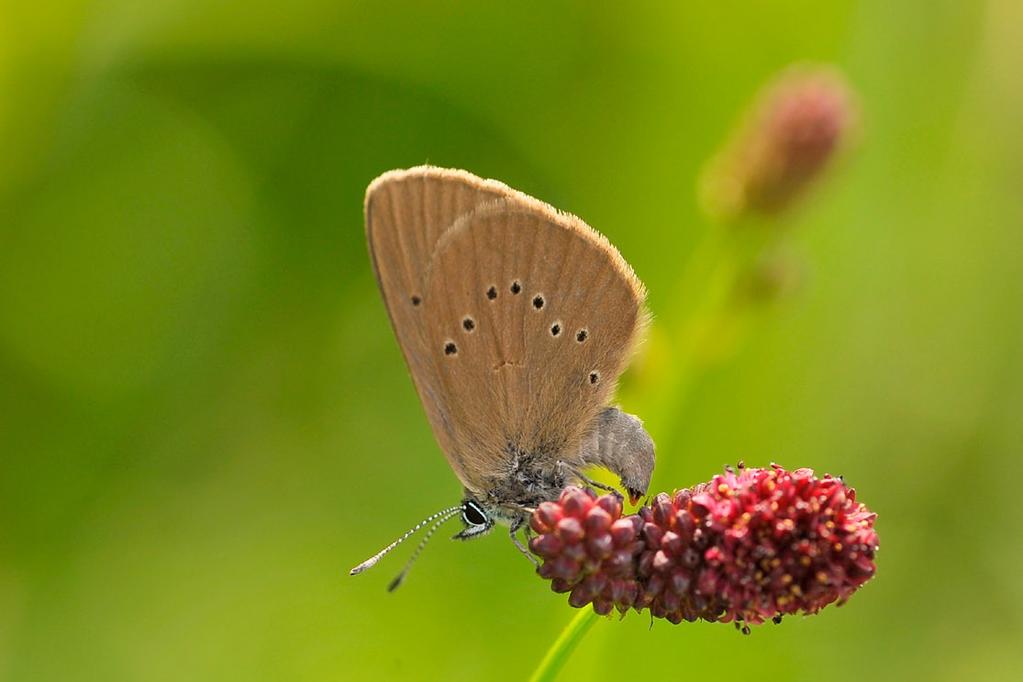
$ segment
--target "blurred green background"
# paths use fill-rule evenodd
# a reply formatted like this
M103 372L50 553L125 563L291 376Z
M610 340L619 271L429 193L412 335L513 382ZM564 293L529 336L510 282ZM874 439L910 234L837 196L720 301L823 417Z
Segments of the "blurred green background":
M801 291L771 309L731 360L703 373L684 400L647 424L661 448L657 479L662 488L704 481L726 462L807 466L844 475L880 515L879 576L845 607L741 636L728 625L650 625L645 615L599 623L569 663L563 680L612 675L754 676L763 680L1001 680L1023 670L1023 515L1018 499L1023 431L1023 6L1013 1L621 3L296 2L272 4L190 0L22 3L0 2L0 678L9 680L524 679L573 612L536 577L501 532L464 546L437 539L397 594L384 592L408 549L356 580L346 571L426 514L459 500L460 489L433 440L391 332L365 253L361 200L368 181L387 169L429 162L496 178L578 214L614 241L648 286L655 319L671 320L673 284L706 228L696 203L695 179L760 84L795 60L834 62L858 91L864 116L861 143L797 216L788 242L806 270ZM643 394L630 390L624 408L644 415Z

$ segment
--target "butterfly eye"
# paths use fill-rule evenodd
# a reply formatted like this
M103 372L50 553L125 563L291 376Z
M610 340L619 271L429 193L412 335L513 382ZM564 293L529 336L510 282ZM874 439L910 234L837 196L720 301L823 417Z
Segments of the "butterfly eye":
M469 500L463 504L462 515L463 520L467 525L474 526L481 526L489 524L489 518L484 510L474 500Z

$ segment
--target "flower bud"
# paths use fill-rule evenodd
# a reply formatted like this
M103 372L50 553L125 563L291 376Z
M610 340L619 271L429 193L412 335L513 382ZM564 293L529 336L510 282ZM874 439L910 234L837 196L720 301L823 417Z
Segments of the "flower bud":
M706 209L712 214L726 220L748 215L771 215L779 213L793 205L822 173L855 127L857 119L853 93L835 69L798 67L787 70L764 88L727 145L709 164L702 181L702 196Z

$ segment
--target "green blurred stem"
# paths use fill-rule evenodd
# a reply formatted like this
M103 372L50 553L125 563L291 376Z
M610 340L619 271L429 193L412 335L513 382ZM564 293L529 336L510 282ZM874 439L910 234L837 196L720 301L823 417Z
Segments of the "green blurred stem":
M563 630L542 659L530 678L530 682L549 682L555 679L579 643L584 637L599 617L591 608L583 607Z
M657 361L632 388L642 394L634 397L645 406L643 414L647 422L662 433L657 445L661 451L671 451L672 422L681 411L692 383L702 371L715 364L730 353L741 339L743 329L750 320L752 310L739 304L736 295L741 280L750 273L756 261L781 234L776 225L747 222L711 226L687 262L673 292L672 302L663 324Z
M657 340L662 344L656 367L650 367L646 376L640 376L638 389L643 393L642 400L647 406L646 419L654 424L679 409L679 398L686 392L686 386L697 367L705 363L715 334L722 320L730 315L736 283L749 264L749 234L723 226L712 226L688 260L674 289L660 326L662 334Z

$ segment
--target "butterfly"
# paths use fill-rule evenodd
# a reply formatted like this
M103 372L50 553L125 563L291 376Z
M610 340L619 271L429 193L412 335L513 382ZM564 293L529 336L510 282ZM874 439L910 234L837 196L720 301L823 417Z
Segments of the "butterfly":
M516 536L540 502L556 499L566 484L594 484L583 471L595 465L615 473L634 502L646 492L655 462L654 445L639 419L609 405L617 381L646 326L645 288L614 246L580 219L500 183L459 170L422 166L384 173L367 187L364 219L371 263L395 334L437 442L464 489L462 501L423 520L383 550L350 571L360 574L422 527L433 524L391 588L396 588L430 536L448 519L460 513L464 528L454 538L467 540L487 533L498 523L508 526L511 541L528 557L532 557Z

